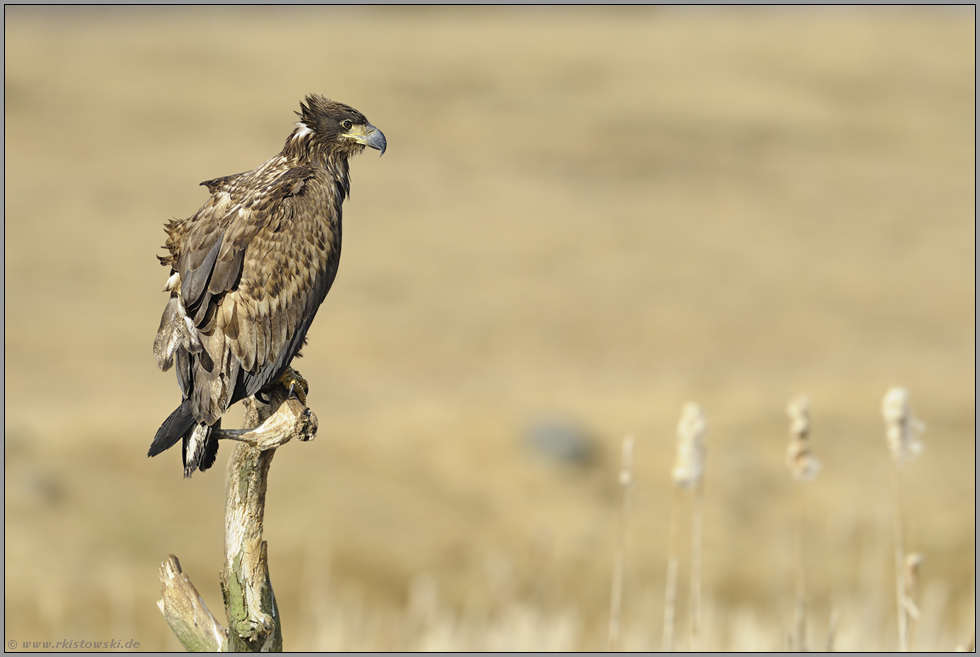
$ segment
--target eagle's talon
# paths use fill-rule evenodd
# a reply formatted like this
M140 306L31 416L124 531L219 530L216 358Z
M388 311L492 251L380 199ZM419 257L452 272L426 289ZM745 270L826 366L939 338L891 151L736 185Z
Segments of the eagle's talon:
M294 394L305 407L309 387L308 383L300 374L290 367L288 367L279 378L278 381L282 386L288 390L287 397Z

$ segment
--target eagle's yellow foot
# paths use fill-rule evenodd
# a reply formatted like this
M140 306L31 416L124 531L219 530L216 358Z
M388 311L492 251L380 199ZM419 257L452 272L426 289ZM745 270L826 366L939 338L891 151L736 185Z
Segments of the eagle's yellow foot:
M292 367L287 367L283 374L279 377L278 382L291 393L295 393L301 403L305 405L309 387L308 382L296 371Z

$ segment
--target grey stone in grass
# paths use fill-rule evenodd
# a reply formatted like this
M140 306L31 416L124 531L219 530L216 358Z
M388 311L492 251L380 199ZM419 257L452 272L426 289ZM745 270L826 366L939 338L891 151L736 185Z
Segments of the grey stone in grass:
M565 415L549 414L534 417L529 421L524 431L523 442L535 453L549 460L566 464L587 465L595 462L597 450L593 436L576 420Z

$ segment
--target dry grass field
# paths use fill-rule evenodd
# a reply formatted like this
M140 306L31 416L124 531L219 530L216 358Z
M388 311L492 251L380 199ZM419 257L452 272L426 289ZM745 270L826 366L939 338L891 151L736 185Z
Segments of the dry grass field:
M902 470L907 547L924 554L913 647L949 650L969 639L975 615L975 257L975 9L349 8L5 8L5 15L4 374L5 641L138 640L143 650L180 648L156 608L159 563L173 552L219 618L224 445L216 469L182 481L178 449L149 461L144 455L157 426L180 401L175 377L157 371L151 347L166 297L160 255L166 219L191 215L207 197L201 181L250 169L279 151L305 93L318 92L361 109L389 138L384 158L371 151L353 160L341 269L296 366L312 384L308 403L320 418L317 440L280 449L272 469L265 536L288 649L604 649L619 498L620 442L635 435L634 481L626 534L622 647L660 648L675 432L682 404L696 400L707 413L703 570L705 649L781 649L792 627L794 486L783 461L788 436L787 399L806 391L811 399L819 477L804 487L810 645L822 648L835 612L839 649L896 649L890 460L879 406L890 384L909 388L914 411L927 425L924 454ZM591 458L569 464L537 446L533 438L562 428L591 447ZM687 553L682 551L677 647L687 649Z

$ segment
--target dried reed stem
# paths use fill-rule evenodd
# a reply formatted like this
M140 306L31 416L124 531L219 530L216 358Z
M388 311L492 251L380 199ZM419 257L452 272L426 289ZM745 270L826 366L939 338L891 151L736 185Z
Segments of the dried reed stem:
M915 624L920 618L921 614L916 602L920 569L924 558L922 554L915 552L905 555L903 572L905 591L905 610L908 616L907 626L909 650L914 650L915 640L914 634Z
M704 482L702 477L696 484L694 492L694 502L692 514L691 574L690 579L690 605L691 639L690 650L694 652L699 650L699 640L701 621L701 567Z
M673 639L675 620L679 541L679 522L681 495L681 489L675 486L673 492L669 525L669 548L668 565L666 579L664 617L664 626L662 642L663 652L673 652Z
M622 449L622 465L619 480L622 490L621 505L618 523L617 542L614 558L609 625L608 647L611 652L619 649L625 552L626 534L629 500L629 493L632 483L632 460L634 441L633 436L628 436L623 440Z
M820 463L813 455L809 439L810 427L809 398L805 395L800 395L788 402L787 411L790 418L790 439L786 455L786 462L796 483L794 487L795 513L794 551L795 555L795 599L794 628L792 644L796 651L806 651L806 607L805 524L804 496L801 483L813 480L819 471Z
M805 556L804 521L804 505L803 494L799 486L795 486L796 519L795 524L795 554L796 560L794 632L794 650L802 652L807 652L806 639L806 589Z
M892 477L894 545L894 555L896 567L896 591L897 617L899 640L899 651L908 652L908 635L907 612L905 605L905 592L904 563L905 559L904 546L904 535L899 465L893 462Z
M702 482L706 450L703 441L706 425L705 414L698 404L691 402L684 404L678 426L676 459L672 471L672 477L675 485L670 514L670 542L666 582L663 642L664 651L673 651L676 610L676 596L678 563L681 492L683 488L696 488L692 523L692 572L690 581L691 587L691 631L692 649L696 646L700 629L700 613L702 508L703 494Z
M895 545L896 589L897 622L899 638L899 649L903 652L909 651L909 609L906 591L906 567L900 469L902 464L913 459L922 452L922 444L915 438L925 427L911 414L908 391L900 387L891 387L882 401L882 413L886 426L886 437L893 460L892 476L894 541Z
M826 652L833 652L836 638L837 627L839 618L839 612L835 607L831 613L831 614L828 626L828 631L826 648Z

